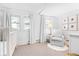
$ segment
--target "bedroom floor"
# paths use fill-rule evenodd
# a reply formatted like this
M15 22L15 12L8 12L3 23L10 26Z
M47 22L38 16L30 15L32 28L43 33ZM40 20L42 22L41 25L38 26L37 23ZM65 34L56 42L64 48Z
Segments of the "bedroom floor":
M66 51L61 51L63 52L59 51L56 51L48 47L47 44L34 44L30 45L25 45L17 46L13 54L13 56L64 56L67 52L68 54L68 50Z

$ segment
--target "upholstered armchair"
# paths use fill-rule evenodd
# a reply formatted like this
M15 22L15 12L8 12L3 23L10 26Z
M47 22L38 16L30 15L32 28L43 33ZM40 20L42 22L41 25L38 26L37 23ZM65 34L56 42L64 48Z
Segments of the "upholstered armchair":
M53 45L59 46L62 47L64 46L64 36L62 32L63 31L58 30L54 30L52 33L52 35L50 35L50 44Z

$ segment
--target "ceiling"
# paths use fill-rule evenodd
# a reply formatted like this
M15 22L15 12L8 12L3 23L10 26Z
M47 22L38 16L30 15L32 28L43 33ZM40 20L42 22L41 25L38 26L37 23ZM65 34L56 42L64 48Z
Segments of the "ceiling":
M33 12L39 12L46 7L47 7L48 4L46 3L2 3L1 5L6 7L9 8L22 10Z
M52 4L47 8L43 10L41 14L51 16L60 16L65 15L67 15L65 14L70 15L74 12L74 13L78 13L79 9L79 3L59 3L61 4L56 4L52 5Z
M0 3L0 5L1 5L7 8L15 9L27 11L34 13L38 13L46 15L55 16L59 15L58 16L61 14L66 13L70 11L79 10L79 4L75 3Z

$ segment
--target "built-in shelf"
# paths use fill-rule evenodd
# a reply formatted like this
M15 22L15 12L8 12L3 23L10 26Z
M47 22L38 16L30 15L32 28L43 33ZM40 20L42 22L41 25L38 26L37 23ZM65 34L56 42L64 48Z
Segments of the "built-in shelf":
M75 32L70 32L69 35L72 36L79 36L79 32L77 31L73 31Z
M72 54L73 53L79 54L79 46L78 48L79 42L79 32L77 31L73 32L70 32L69 35L69 50Z

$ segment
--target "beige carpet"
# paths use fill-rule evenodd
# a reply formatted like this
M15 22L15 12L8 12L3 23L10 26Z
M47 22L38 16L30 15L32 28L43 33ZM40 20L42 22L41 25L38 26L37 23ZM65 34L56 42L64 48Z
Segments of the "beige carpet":
M48 47L47 44L33 44L31 45L25 45L17 46L13 54L13 56L64 56L67 52L68 54L68 51L64 51L60 52L61 51L56 51Z

